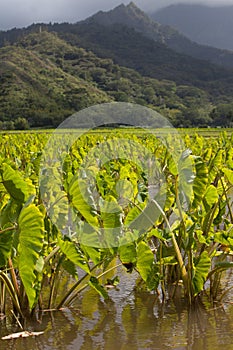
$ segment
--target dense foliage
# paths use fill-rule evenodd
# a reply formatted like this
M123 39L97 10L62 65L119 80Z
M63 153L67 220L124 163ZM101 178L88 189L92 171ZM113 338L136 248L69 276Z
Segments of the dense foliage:
M138 33L132 28L114 24L107 27L93 21L72 24L63 24L33 25L27 28L0 33L2 39L0 53L1 62L0 75L0 119L3 123L0 128L5 129L19 128L15 120L19 118L25 118L31 127L56 126L69 115L88 106L103 102L116 101L132 102L156 109L163 115L170 119L174 126L186 127L195 126L232 126L228 111L232 112L232 88L233 74L231 70L175 52L162 43L145 37L143 33ZM223 103L227 109L227 114L221 110Z
M194 133L184 136L185 148L177 159L173 156L181 143L175 134L166 133L167 144L152 135L141 131L123 130L118 129L111 132L106 130L90 132L77 139L70 149L61 152L62 165L52 156L62 149L60 141L71 137L71 133L61 132L58 144L47 150L47 156L52 162L50 167L43 168L42 151L50 135L45 133L1 134L0 151L1 156L0 177L0 289L1 313L7 312L10 295L15 312L23 316L36 309L55 308L71 304L82 290L88 286L95 289L102 297L109 298L101 278L115 267L115 258L130 272L135 269L149 290L161 291L164 298L169 297L169 286L176 286L182 281L184 293L190 303L204 290L215 300L223 297L221 274L227 269L232 268L233 236L232 192L233 186L233 138L225 133L212 138L206 138ZM121 142L122 138L129 140L117 158L106 160L104 153L100 159L98 145L107 144L108 149L114 148L114 141ZM159 184L162 176L166 184L152 198L149 194L150 189L148 177L151 172L157 174ZM138 156L138 149L145 149L154 155L158 164L154 167L146 169L141 167L147 153ZM119 276L115 276L108 284L117 285ZM39 173L43 175L41 179L39 184ZM57 293L64 287L63 293ZM126 159L125 154L132 155ZM91 181L94 177L95 185Z

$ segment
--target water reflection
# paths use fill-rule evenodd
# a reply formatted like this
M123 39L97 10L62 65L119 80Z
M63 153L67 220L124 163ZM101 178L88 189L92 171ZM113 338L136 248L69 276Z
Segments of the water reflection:
M37 331L45 330L45 334L37 338L18 339L9 341L0 341L0 349L29 350L88 350L92 349L115 350L136 350L140 349L165 350L171 349L178 350L218 350L222 347L226 350L232 350L233 316L233 308L231 304L225 304L225 307L211 308L208 302L203 303L197 302L191 309L187 309L186 303L181 298L161 304L156 295L147 292L142 288L132 288L135 282L135 275L123 274L119 291L110 290L111 299L105 303L93 290L86 291L75 304L73 308L57 312L45 312L38 319L29 323L26 329ZM12 326L10 318L1 321L0 337L19 330L14 326Z

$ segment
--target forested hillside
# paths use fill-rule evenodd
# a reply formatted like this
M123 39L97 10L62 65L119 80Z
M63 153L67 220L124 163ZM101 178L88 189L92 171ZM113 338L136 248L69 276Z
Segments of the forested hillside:
M186 86L178 86L172 81L161 81L142 76L134 70L118 66L110 59L101 59L94 54L76 46L72 46L59 38L56 33L50 33L43 31L39 33L31 33L14 45L0 48L1 68L0 105L1 121L13 121L20 117L26 118L32 126L56 126L66 117L76 111L91 105L115 100L143 104L156 109L171 119L175 124L186 123L192 123L191 113L196 107L208 113L213 108L208 98L208 94L197 88Z
M1 47L0 51L0 128L15 128L23 118L31 127L55 127L68 116L77 111L94 104L115 101L131 102L151 107L170 119L175 126L231 126L233 121L233 70L218 66L204 60L198 60L189 56L175 52L162 43L149 38L138 32L134 28L119 24L113 24L103 25L92 19L86 21L73 24L66 23L60 24L38 24L22 29L16 29L0 34Z

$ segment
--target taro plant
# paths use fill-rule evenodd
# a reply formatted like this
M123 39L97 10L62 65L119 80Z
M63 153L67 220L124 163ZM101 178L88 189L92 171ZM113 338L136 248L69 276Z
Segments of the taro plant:
M204 139L200 136L186 137L186 148L176 163L172 155L172 151L149 135L135 135L124 130L126 136L134 142L124 143L117 159L111 159L106 155L103 162L99 157L99 144L110 136L96 133L73 144L71 148L61 153L62 165L42 168L43 175L39 186L39 173L41 161L40 137L35 135L35 143L31 135L13 144L8 137L4 137L0 170L0 297L1 314L7 312L9 299L15 314L23 317L32 313L38 309L58 309L72 304L82 290L88 287L94 288L102 297L109 298L106 289L102 283L102 278L119 265L123 265L129 273L136 270L149 290L161 293L165 299L172 285L173 294L182 281L183 289L189 303L205 290L214 299L223 298L225 292L222 288L222 275L226 269L232 268L233 230L232 196L233 182L232 139L224 134L217 139ZM156 158L151 164L146 151L139 156L134 141L145 146ZM114 150L114 141L106 144L110 149ZM119 279L115 276L111 283L116 284ZM114 137L121 137L123 130L119 135L114 131ZM25 145L21 152L20 141ZM150 176L155 179L155 183L150 182ZM90 152L95 145L95 151Z
M61 271L67 271L74 279L78 278L77 266L86 273L85 278L90 280L89 285L98 291L103 294L104 290L98 282L98 278L91 276L91 272L95 270L100 264L106 264L106 270L109 261L112 259L112 254L87 247L81 247L75 240L68 236L64 238L52 223L46 214L44 206L39 202L36 196L36 189L32 184L31 180L24 178L20 172L5 162L2 163L0 171L1 177L1 196L2 200L1 204L0 227L0 260L1 312L4 313L7 308L7 303L10 297L13 306L14 314L22 317L31 313L36 307L43 308L57 307L58 303L62 307L63 301L56 302L57 292L59 286ZM82 281L81 278L67 294L67 297L63 298L65 302ZM48 287L49 291L46 300L46 306L43 297L43 290ZM89 265L90 257L92 260L92 266Z
M232 191L233 185L232 140L223 135L218 141L218 149L207 148L197 156L188 151L184 152L180 160L184 171L179 173L174 163L169 158L165 159L166 167L164 168L169 184L167 202L163 208L154 200L154 210L159 210L161 215L156 222L151 221L147 234L136 242L124 246L119 249L119 255L121 260L126 266L135 268L141 275L149 289L157 289L159 285L164 297L166 297L170 283L177 287L182 279L184 290L190 304L209 285L209 296L215 300L222 297L220 293L221 289L221 276L223 272L233 266L231 261L233 225L232 216ZM192 177L192 181L188 181L191 174L186 178L190 186L186 192L178 191L179 177L185 175L185 158L189 158L193 164L194 173ZM141 212L150 220L148 213L138 206L134 210L135 217ZM204 143L204 140L197 136L200 142ZM175 212L178 219L174 219Z

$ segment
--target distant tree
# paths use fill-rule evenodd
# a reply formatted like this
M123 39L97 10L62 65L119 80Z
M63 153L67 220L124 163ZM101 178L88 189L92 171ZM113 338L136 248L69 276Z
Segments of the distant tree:
M2 129L5 130L14 130L15 128L14 122L12 121L4 121L2 125Z
M26 118L20 117L18 117L14 122L14 126L16 130L25 130L29 129L29 124Z
M233 123L233 103L228 103L230 104L225 103L227 104L220 104L215 108L214 108L210 114L210 116L213 120L213 126L231 126Z

